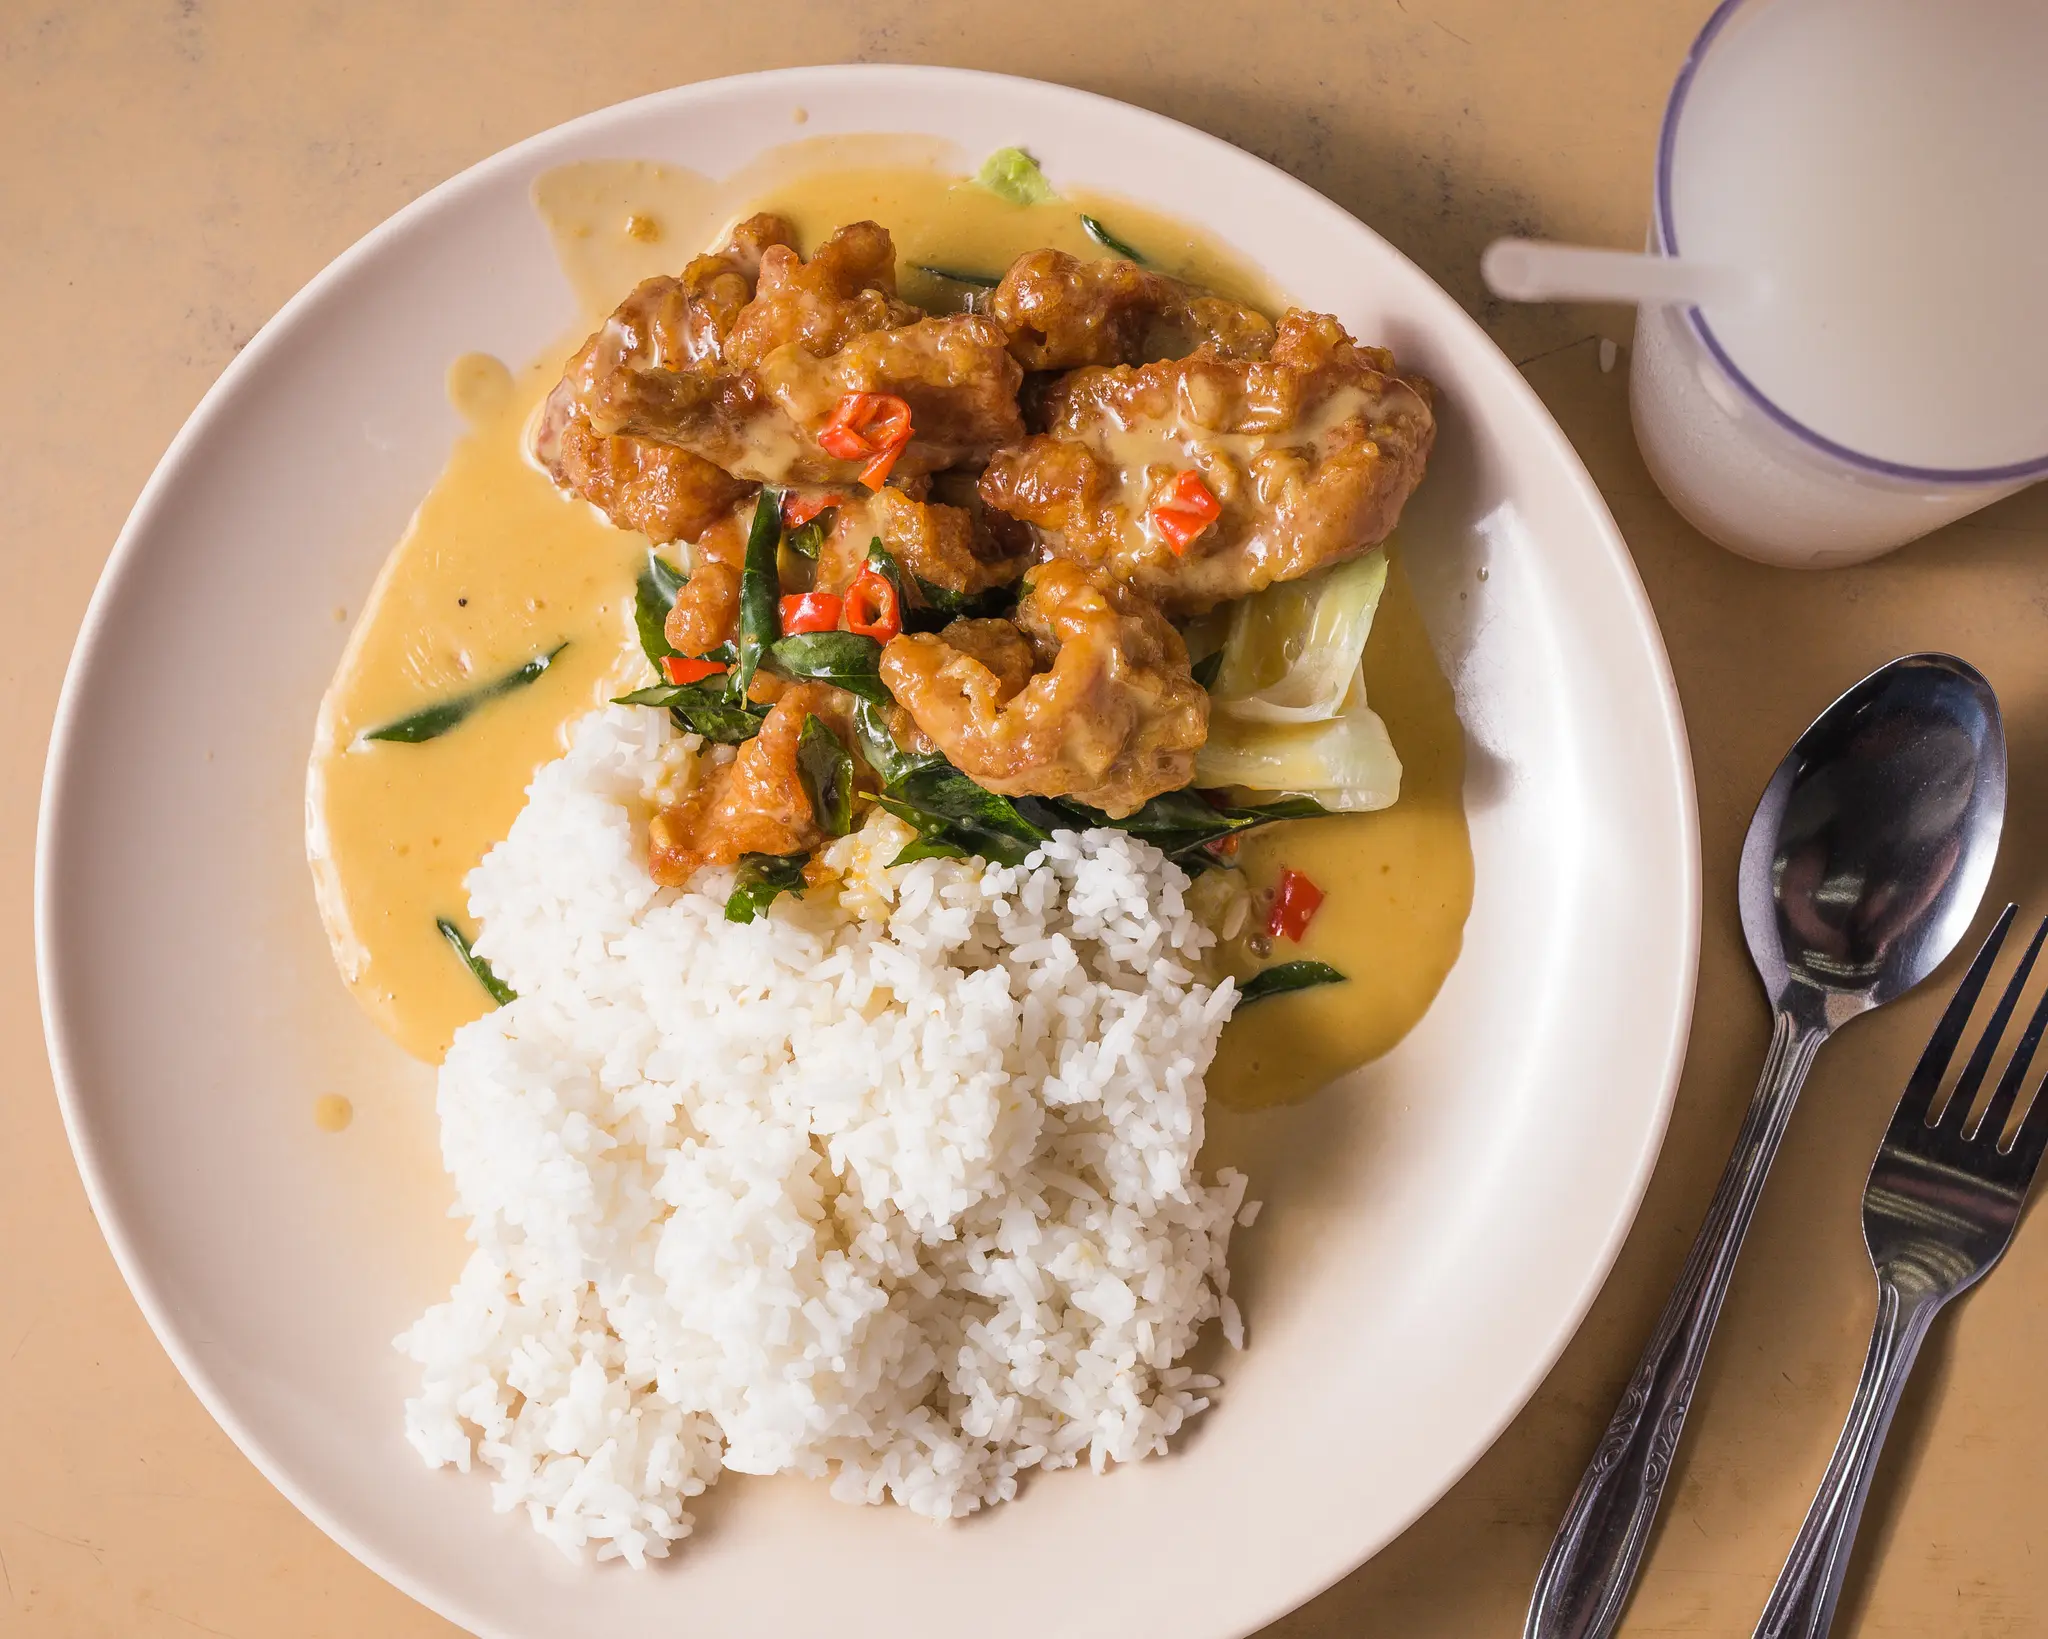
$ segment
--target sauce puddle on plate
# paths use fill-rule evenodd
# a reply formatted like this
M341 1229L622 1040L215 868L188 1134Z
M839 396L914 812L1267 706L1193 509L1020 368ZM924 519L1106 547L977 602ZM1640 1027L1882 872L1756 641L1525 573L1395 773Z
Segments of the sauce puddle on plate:
M630 627L633 586L649 544L561 495L525 457L524 428L583 337L639 279L675 270L744 215L768 209L789 216L806 248L843 223L872 217L895 236L905 297L935 310L963 307L973 288L942 273L994 278L1020 253L1046 245L1089 258L1103 253L1081 226L1081 213L1095 215L1164 270L1275 312L1285 301L1240 258L1179 223L1121 200L1076 193L1021 207L966 181L949 146L911 137L834 137L791 143L720 183L651 161L596 161L562 167L537 179L533 195L579 307L579 323L559 346L519 372L484 354L458 358L447 373L449 397L469 426L376 582L322 706L308 781L308 846L321 908L345 981L378 1023L414 1056L438 1063L456 1030L491 1004L435 924L443 917L468 927L464 877L509 829L535 771L562 752L566 726L607 699L650 680ZM1364 656L1368 693L1405 765L1400 802L1383 812L1274 827L1248 838L1240 858L1253 888L1268 887L1283 863L1307 873L1328 896L1299 948L1282 941L1268 960L1328 960L1351 980L1248 1007L1227 1029L1208 1084L1221 1103L1243 1110L1293 1102L1396 1044L1425 1012L1457 955L1472 894L1472 861L1460 794L1464 747L1453 704L1397 559ZM363 733L506 675L566 643L537 681L487 702L447 734L416 744L363 741Z
M1473 893L1473 862L1462 800L1464 744L1450 688L1439 668L1398 551L1363 656L1368 702L1382 718L1404 767L1399 801L1379 812L1273 826L1250 834L1239 856L1253 890L1270 889L1282 864L1304 872L1326 896L1299 945L1276 938L1269 961L1317 959L1344 971L1350 982L1272 997L1242 1009L1227 1026L1207 1080L1211 1096L1232 1109L1250 1110L1301 1101L1341 1074L1391 1050L1425 1013L1457 958Z

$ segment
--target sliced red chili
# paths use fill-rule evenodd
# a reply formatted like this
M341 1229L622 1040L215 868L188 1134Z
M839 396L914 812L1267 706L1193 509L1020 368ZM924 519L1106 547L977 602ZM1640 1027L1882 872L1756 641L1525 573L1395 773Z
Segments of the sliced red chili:
M1268 917L1267 930L1270 935L1300 942L1324 897L1323 891L1306 875L1290 867L1283 867L1279 874L1272 907Z
M671 654L664 657L661 663L663 671L670 683L679 685L697 682L707 677L725 673L727 664L698 657Z
M844 395L817 436L820 446L837 459L866 461L859 480L869 489L879 489L912 435L912 414L908 402L897 395L855 392Z
M799 494L792 491L785 494L782 506L782 522L786 529L795 530L810 522L827 509L842 504L844 497L831 492L812 494Z
M784 596L781 600L781 629L785 635L836 630L841 616L842 600L838 595L815 591L799 595Z
M846 630L886 643L901 633L902 626L897 588L889 579L870 565L865 565L844 595L843 610Z
M1208 488L1199 472L1190 469L1179 472L1162 489L1149 510L1148 518L1154 530L1176 554L1184 554L1193 540L1221 516L1221 504Z
M872 448L865 437L850 426L829 423L818 433L818 443L834 458L844 460L859 460L871 456Z
M858 476L862 485L872 490L880 490L905 446L903 442L886 448L865 465Z

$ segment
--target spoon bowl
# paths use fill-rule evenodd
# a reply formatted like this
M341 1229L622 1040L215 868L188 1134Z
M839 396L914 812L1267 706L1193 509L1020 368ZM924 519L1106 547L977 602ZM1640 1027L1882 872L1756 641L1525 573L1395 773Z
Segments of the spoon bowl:
M1767 785L1746 837L1740 868L1740 907L1747 943L1774 1009L1829 1030L1904 993L1929 975L1951 953L1975 914L1997 853L2006 795L2006 746L1996 698L1980 672L1952 656L1919 653L1890 662L1841 695L1798 740Z

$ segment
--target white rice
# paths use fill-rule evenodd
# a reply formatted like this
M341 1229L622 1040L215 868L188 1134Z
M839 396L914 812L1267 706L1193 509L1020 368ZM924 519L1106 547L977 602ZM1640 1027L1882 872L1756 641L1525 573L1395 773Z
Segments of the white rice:
M569 1552L641 1563L690 1531L685 1502L727 1470L829 1477L833 1496L947 1518L1016 1496L1022 1470L1131 1461L1159 1452L1217 1383L1177 1363L1212 1316L1241 1345L1224 1259L1246 1181L1228 1170L1201 1180L1205 1072L1237 992L1199 980L1210 935L1186 907L1186 876L1153 847L1113 831L1060 835L1016 869L937 859L886 869L908 833L885 815L831 851L844 887L783 898L751 925L723 919L731 872L709 869L684 891L659 889L644 868L647 799L688 772L695 745L653 711L613 707L578 724L569 754L540 772L513 830L468 879L480 950L520 999L459 1031L438 1082L444 1158L475 1247L455 1289L397 1341L423 1371L405 1431L428 1464L491 1468L494 1500Z

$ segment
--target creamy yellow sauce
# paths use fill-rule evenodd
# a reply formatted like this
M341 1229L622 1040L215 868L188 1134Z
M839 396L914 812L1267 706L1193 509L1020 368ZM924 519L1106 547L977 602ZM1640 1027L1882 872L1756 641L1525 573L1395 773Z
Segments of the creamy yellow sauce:
M1462 801L1464 738L1403 566L1396 555L1363 657L1368 703L1381 716L1403 765L1400 799L1385 811L1279 825L1250 834L1239 856L1253 890L1270 889L1283 865L1305 873L1326 894L1300 943L1275 938L1267 963L1304 959L1326 962L1347 975L1347 982L1268 998L1241 1009L1227 1026L1208 1083L1212 1095L1229 1107L1247 1110L1300 1101L1342 1073L1389 1051L1423 1016L1458 956L1473 892L1473 863ZM1240 976L1259 966L1236 940L1226 957Z
M370 592L320 714L308 782L309 849L319 902L343 977L380 1025L415 1056L438 1062L458 1026L484 1013L491 1003L435 926L445 916L470 931L462 879L511 826L533 773L564 750L563 726L613 695L644 682L644 660L626 653L633 586L647 544L558 493L522 456L522 424L559 375L560 360L551 356L514 377L496 361L460 360L449 376L454 398L472 422ZM568 645L537 682L485 704L445 735L419 744L363 742L362 734L512 671L565 641Z
M1080 212L1096 215L1166 271L1274 312L1283 303L1248 264L1179 224L1125 201L1077 193L1018 207L962 179L962 156L923 138L835 138L790 144L723 182L649 162L603 161L564 167L540 177L533 193L578 307L578 325L559 347L516 373L499 360L471 354L450 365L448 396L469 426L372 589L321 710L307 787L308 846L320 904L344 979L378 1023L414 1055L438 1062L456 1030L492 1005L435 925L443 917L469 931L464 876L509 829L535 771L562 751L566 726L607 698L647 681L630 623L632 591L648 543L559 494L524 456L524 427L581 337L640 279L674 270L755 209L788 215L806 250L839 224L869 216L895 235L906 297L935 309L961 305L967 289L914 270L922 264L993 277L1021 252L1049 245L1084 256L1102 254L1080 226ZM1342 967L1350 983L1256 1004L1229 1025L1210 1087L1240 1109L1292 1101L1394 1044L1423 1014L1457 954L1473 876L1460 796L1462 736L1411 594L1397 564L1364 657L1369 695L1405 764L1402 801L1388 812L1278 827L1247 840L1241 860L1255 888L1287 863L1307 872L1328 895L1300 948L1281 942L1269 960L1311 957ZM566 642L539 681L489 702L444 736L418 744L364 742L364 732L501 677Z

